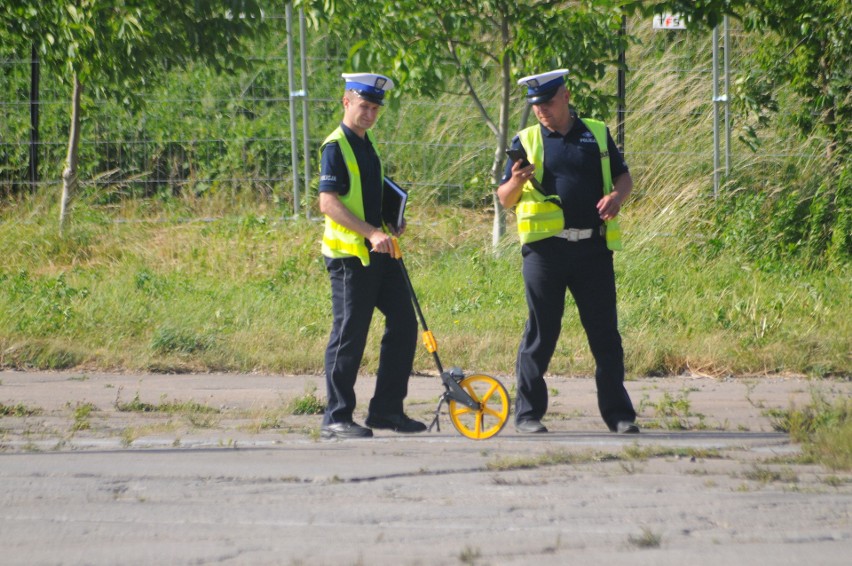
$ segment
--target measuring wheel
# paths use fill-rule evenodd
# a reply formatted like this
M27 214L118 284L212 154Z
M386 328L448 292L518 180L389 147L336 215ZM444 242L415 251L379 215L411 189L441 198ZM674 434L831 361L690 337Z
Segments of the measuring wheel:
M509 416L510 404L508 392L501 382L494 378L484 375L471 375L461 380L459 384L474 400L480 403L480 409L472 409L451 399L448 403L450 419L458 432L468 438L478 440L487 439L499 433L507 422Z

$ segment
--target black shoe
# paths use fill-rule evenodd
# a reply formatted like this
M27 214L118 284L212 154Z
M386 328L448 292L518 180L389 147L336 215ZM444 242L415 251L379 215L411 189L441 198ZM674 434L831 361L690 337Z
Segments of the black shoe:
M387 416L381 416L373 414L368 415L365 421L366 425L372 428L381 429L389 429L401 433L417 433L425 431L428 427L423 423L412 419L403 413L402 414Z
M619 434L638 434L640 431L639 427L632 421L618 421L615 432Z
M335 438L346 439L369 438L373 436L372 430L368 428L359 425L353 422L343 422L341 423L334 423L322 426L321 431L321 437L324 439L333 439Z
M528 434L547 433L548 429L537 419L526 419L515 422L515 430L520 433Z

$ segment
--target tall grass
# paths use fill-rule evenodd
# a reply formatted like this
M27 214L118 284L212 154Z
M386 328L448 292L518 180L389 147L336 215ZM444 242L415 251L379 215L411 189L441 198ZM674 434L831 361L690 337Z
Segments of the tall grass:
M92 216L88 222L77 221L64 239L55 238L54 216L27 212L46 205L35 200L7 206L0 224L0 251L5 259L0 272L0 364L7 367L89 367L163 371L225 371L320 372L330 323L328 280L318 250L320 222L284 219L284 212L262 200L216 210L210 202L184 202L181 209L140 210L134 202L114 215L123 222L100 221L98 210L78 202L76 218ZM713 374L799 373L819 376L850 375L849 350L851 285L847 270L774 272L756 269L734 256L722 254L710 259L684 247L677 237L646 235L635 216L627 223L629 250L616 255L621 321L630 375L656 375L686 372ZM403 253L428 323L437 336L443 363L498 374L510 374L526 315L516 236L510 235L501 253L493 254L488 246L490 219L486 212L433 205L412 208L409 231L403 239ZM575 313L569 307L551 372L585 376L593 372L593 363ZM366 371L374 371L382 321L377 313L365 361ZM432 358L421 349L415 362L417 371L432 372ZM206 222L181 222L182 216L217 218Z

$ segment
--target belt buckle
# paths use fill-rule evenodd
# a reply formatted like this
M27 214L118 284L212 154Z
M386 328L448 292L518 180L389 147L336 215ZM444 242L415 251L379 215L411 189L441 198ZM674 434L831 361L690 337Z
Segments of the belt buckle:
M564 231L566 239L571 242L578 242L580 233L579 229L573 228L569 228Z

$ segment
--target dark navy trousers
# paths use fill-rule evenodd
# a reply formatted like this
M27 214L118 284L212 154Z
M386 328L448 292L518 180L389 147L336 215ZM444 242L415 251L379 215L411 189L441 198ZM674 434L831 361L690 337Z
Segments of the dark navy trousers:
M409 293L398 261L383 253L370 253L370 266L364 267L356 257L325 259L331 283L333 324L325 356L325 366L328 404L323 420L323 425L352 421L356 402L354 387L361 363L374 310L378 309L385 317L385 329L381 342L375 391L369 405L369 412L380 415L393 415L402 413L417 342L417 322Z
M620 420L635 420L636 414L624 384L624 356L617 320L615 279L612 254L601 237L573 242L558 237L553 237L522 246L524 283L529 313L516 364L517 381L516 420L541 419L547 411L548 393L544 378L560 335L567 291L572 294L596 364L595 374L599 409L603 420L612 431Z

